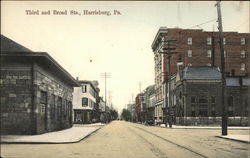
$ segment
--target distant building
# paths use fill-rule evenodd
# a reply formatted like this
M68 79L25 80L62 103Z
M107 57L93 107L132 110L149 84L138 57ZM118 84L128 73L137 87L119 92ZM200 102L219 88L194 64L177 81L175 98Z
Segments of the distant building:
M9 39L6 37L1 35L1 77L0 81L1 85L1 134L39 134L52 131L65 129L72 127L72 97L73 87L79 86L75 79L62 67L48 54L44 52L34 52Z
M155 85L150 85L152 86L149 86L145 89L144 94L145 110L145 121L147 121L149 123L153 124L154 122L155 115L154 117L155 111Z
M95 86L93 85L91 81L81 80L79 80L80 87L76 87L74 88L73 97L73 101L74 119L74 123L84 124L85 123L90 123L95 122L93 115L94 115L94 111L96 106L97 101L96 99L97 95L97 91Z
M139 95L138 93L135 99L135 116L136 114L135 118L138 123L138 121L141 122L143 121L143 113L142 115L143 109L143 99L144 95L143 93L139 93Z
M135 104L133 103L129 104L127 104L127 110L129 110L132 116L132 120L134 123L136 115L135 110Z

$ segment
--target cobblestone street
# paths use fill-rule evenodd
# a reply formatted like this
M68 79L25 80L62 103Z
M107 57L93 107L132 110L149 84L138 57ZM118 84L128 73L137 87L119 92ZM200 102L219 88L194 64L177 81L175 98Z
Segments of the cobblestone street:
M94 158L147 158L172 158L190 157L234 158L245 158L248 154L249 144L215 137L221 135L221 129L173 129L151 126L147 126L121 121L113 121L88 137L78 143L68 144L1 144L1 156L5 158L69 158L73 157L75 158L79 157ZM250 132L247 130L229 130L229 134L242 134L246 135Z

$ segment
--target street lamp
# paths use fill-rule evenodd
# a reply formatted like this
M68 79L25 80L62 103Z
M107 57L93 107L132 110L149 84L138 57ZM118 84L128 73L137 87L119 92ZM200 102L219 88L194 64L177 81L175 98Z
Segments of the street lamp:
M159 52L158 53L166 55L168 55L167 60L168 58L168 64L166 64L166 69L168 73L168 77L166 81L167 84L167 82L168 80L168 87L167 85L166 83L165 89L165 114L166 112L165 121L165 125L167 128L168 116L169 118L169 126L171 129L172 125L172 120L173 112L172 108L171 93L171 88L170 90L171 84L171 55L176 53L171 51L177 49L173 47L170 47L170 43L175 41L177 40L164 40L164 38L163 36L161 43L161 47ZM168 104L169 109L168 111L167 106ZM168 93L168 97L167 96L167 91ZM167 101L167 97L168 99Z

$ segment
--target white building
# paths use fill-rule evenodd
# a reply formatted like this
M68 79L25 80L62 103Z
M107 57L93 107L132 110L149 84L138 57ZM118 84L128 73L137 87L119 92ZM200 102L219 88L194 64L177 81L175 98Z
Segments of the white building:
M91 123L93 120L93 112L97 102L96 103L97 92L96 88L92 83L91 81L80 80L78 81L81 86L80 87L76 87L74 88L73 97L73 110L74 114L73 115L74 123Z

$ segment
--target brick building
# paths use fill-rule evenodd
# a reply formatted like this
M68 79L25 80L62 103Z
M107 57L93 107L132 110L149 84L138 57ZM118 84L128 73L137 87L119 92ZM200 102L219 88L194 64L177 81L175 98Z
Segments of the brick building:
M139 95L138 93L135 99L135 113L136 117L135 115L135 121L137 122L141 122L143 118L142 117L143 103L143 95L144 97L143 93L139 93Z
M201 30L195 29L166 28L162 27L164 28L160 28L153 42L152 47L154 53L156 58L161 58L155 61L163 60L162 65L161 72L166 72L165 75L167 75L164 64L167 64L167 58L163 55L159 55L158 51L161 51L162 47L166 47L166 44L161 41L173 40L177 40L174 42L172 42L171 46L177 49L173 51L177 53L172 55L171 60L171 74L175 74L177 71L177 62L182 62L183 63L182 67L191 66L211 66L220 67L220 55L219 40L219 36L218 32L209 32ZM250 69L249 68L249 64L250 56L248 55L250 48L250 33L224 32L224 45L225 53L224 51L225 59L225 71L227 76L242 76L244 77L249 76ZM159 64L158 62L154 64Z
M39 134L51 131L59 130L68 128L72 126L72 97L73 87L79 86L72 76L64 69L48 54L44 52L34 52L9 39L6 37L1 35L1 112L1 134Z
M155 84L156 92L155 96L156 100L155 111L155 121L158 122L163 123L165 114L165 107L164 100L169 98L165 98L165 89L170 81L172 92L170 104L174 106L176 101L175 84L175 77L179 70L182 70L189 66L197 67L198 66L220 67L220 59L219 36L218 32L209 32L197 29L189 29L171 28L161 27L157 33L151 46L154 52L155 68ZM249 100L244 96L249 95L249 64L250 58L248 54L250 50L250 33L224 32L225 64L225 72L227 79L226 95L232 95L230 100L226 96L226 104L233 106L233 112L228 112L234 114L231 116L247 116L235 111L240 108L240 104L244 102L244 106L248 106ZM165 66L168 65L167 55L161 54L158 52L164 52L163 48L168 48L168 47L176 49L172 51L171 60L171 79L167 80L168 73ZM229 83L233 77L238 83L230 86ZM168 40L176 40L171 42L169 47L168 45ZM213 93L213 89L211 89L211 93ZM238 94L242 97L237 97ZM245 111L245 114L250 112ZM166 92L168 97L170 95ZM211 116L211 112L210 114L207 116Z

